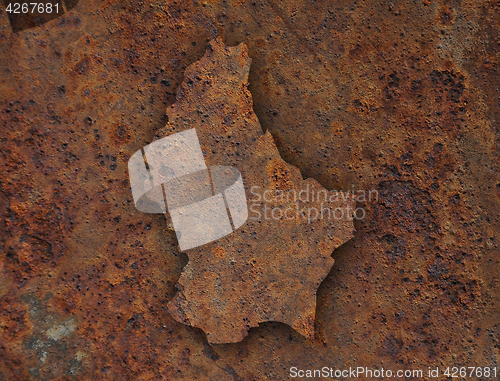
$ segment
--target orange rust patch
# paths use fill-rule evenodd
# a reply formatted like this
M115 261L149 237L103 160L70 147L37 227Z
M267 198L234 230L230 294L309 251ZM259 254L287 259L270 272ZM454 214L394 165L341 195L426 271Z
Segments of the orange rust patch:
M225 250L221 247L216 247L213 251L216 257L221 258L223 258L225 255Z
M293 328L304 336L308 338L314 338L314 312L310 315L299 321L293 324Z
M319 245L320 250L325 252L329 250L329 246L323 242L320 242Z
M278 159L274 159L266 165L266 170L272 184L273 189L281 190L285 191L293 189L293 183L291 179L291 174L288 168L286 163Z

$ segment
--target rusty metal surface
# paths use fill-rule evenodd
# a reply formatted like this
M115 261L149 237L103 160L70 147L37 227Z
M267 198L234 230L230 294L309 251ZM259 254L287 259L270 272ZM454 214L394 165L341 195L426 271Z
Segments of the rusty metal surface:
M444 366L499 366L500 347L498 261L500 179L498 119L500 115L498 82L500 6L497 1L292 1L112 2L81 1L70 12L39 27L13 33L4 7L0 13L0 119L1 173L0 334L0 380L175 379L286 379L291 365L300 368L366 366L399 369ZM366 218L355 223L356 237L332 253L336 263L318 290L314 339L305 338L284 324L270 322L251 330L241 343L209 345L203 331L176 322L166 310L188 257L178 252L175 237L162 216L141 215L134 208L127 178L127 161L131 154L152 140L156 131L167 124L166 108L173 104L186 67L202 57L209 41L219 35L227 45L247 44L252 64L249 80L256 114L264 130L270 132L283 159L328 189L378 189L379 200L365 204Z
M167 307L175 320L204 330L209 343L237 343L247 336L249 329L267 321L284 322L306 337L313 339L317 289L333 266L332 251L353 237L353 218L355 199L351 197L345 200L333 192L330 194L313 179L304 180L297 168L287 164L281 158L270 133L264 134L252 108L253 104L250 93L247 89L250 64L246 44L228 48L220 39L210 41L204 57L187 68L175 103L167 111L169 123L155 135L160 138L197 126L197 133L207 163L238 168L242 174L250 210L249 217L243 226L224 238L185 252L189 259L179 279L179 291Z

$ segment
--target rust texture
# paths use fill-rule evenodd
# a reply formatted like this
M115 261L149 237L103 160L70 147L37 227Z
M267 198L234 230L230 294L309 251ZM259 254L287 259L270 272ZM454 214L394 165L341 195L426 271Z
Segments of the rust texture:
M0 11L0 214L0 380L140 379L273 380L287 379L291 365L300 368L361 366L398 369L456 366L500 366L500 293L498 279L500 226L499 121L500 4L495 0L462 1L436 0L408 1L167 1L162 3L81 0L71 11L38 27L13 33L4 5ZM219 36L228 47L246 43L252 63L248 80L255 111L263 130L270 133L282 158L327 189L378 190L378 200L357 203L366 209L366 218L355 222L356 236L333 252L335 264L317 291L314 338L306 338L285 324L270 321L250 330L240 343L210 345L203 330L176 322L167 310L178 291L176 286L188 258L177 250L176 237L161 215L143 215L135 209L127 177L127 162L131 154L152 141L156 132L168 123L166 111L174 102L186 68L203 57L210 40Z
M170 122L156 134L160 138L195 127L207 164L237 167L242 174L250 210L247 222L233 233L224 238L188 251L189 262L184 268L179 280L180 291L169 304L169 310L175 320L204 329L209 343L229 343L241 341L251 327L257 327L260 322L273 321L286 323L308 338L313 338L317 289L333 265L332 251L353 237L353 217L355 201L351 196L345 200L333 192L329 193L312 179L303 180L297 168L287 164L282 160L269 131L264 135L253 109L251 95L247 89L250 66L246 45L242 44L233 48L225 46L220 40L212 40L204 57L187 68L175 103L166 111Z

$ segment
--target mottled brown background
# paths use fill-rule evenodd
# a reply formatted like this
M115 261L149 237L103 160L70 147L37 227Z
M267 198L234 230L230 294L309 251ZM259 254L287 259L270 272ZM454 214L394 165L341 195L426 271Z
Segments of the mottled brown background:
M137 379L272 380L287 379L289 368L368 366L397 369L453 366L500 366L500 286L498 277L500 192L499 119L500 1L469 1L251 1L103 2L82 0L69 13L40 26L13 34L4 6L0 12L0 140L2 168L0 179L1 246L0 259L0 380L120 380ZM283 158L330 189L378 189L380 200L366 204L367 218L356 223L357 236L332 254L337 263L319 289L315 340L305 339L283 323L264 323L239 344L208 346L204 332L175 322L165 308L176 292L175 284L188 258L177 250L175 237L162 216L136 212L127 180L127 160L133 152L150 142L156 130L166 124L165 108L173 103L186 66L202 57L208 41L219 34L228 45L246 42L253 62L250 79L255 111L264 129L272 133Z

